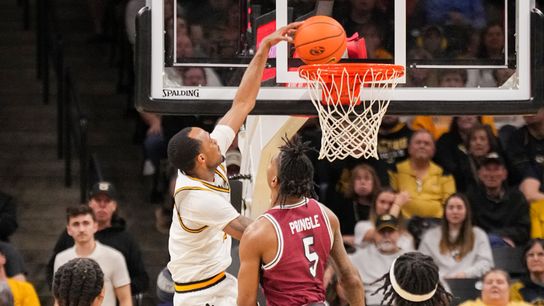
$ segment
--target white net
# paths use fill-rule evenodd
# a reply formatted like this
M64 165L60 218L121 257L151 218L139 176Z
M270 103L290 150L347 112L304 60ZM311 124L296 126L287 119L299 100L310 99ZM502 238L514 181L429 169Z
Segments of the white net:
M359 64L331 64L329 65L307 65L299 68L299 73L302 78L306 79L311 99L318 113L322 134L319 159L327 159L331 161L338 159L344 159L349 156L357 158L378 158L377 149L378 132L382 119L386 112L390 101L390 95L385 92L395 88L398 83L398 79L405 73L402 66L391 65ZM361 86L363 89L363 96L360 100Z

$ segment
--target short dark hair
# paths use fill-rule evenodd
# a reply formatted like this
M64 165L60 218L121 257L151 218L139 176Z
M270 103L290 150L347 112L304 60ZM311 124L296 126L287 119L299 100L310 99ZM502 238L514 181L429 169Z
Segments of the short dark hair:
M192 170L195 166L195 160L196 156L200 153L201 142L199 140L189 137L188 135L194 127L186 127L174 135L170 140L168 144L167 153L169 162L177 169L181 171L186 173Z
M394 261L390 271L375 282L383 281L384 285L376 290L374 294L384 290L384 297L380 305L413 306L449 306L453 297L444 288L441 284L439 278L439 269L431 257L418 252L409 252L400 256ZM406 299L393 287L390 274L393 274L396 284L405 292L411 293L413 295L423 295L428 294L434 291L431 297L423 301L411 301Z
M87 258L74 258L63 265L54 273L53 288L53 295L60 306L91 306L93 302L100 294L104 285L104 275L99 265L93 259Z
M67 208L66 211L66 220L68 224L70 220L70 219L78 216L85 215L91 215L93 221L96 221L96 217L93 210L87 205L81 204L82 205L72 206Z
M290 140L284 137L285 144L280 147L280 152L277 159L278 165L278 175L280 199L280 204L283 204L286 198L290 196L299 197L303 196L308 197L317 198L314 187L314 170L312 162L304 152L310 151L309 142L303 143L297 134Z

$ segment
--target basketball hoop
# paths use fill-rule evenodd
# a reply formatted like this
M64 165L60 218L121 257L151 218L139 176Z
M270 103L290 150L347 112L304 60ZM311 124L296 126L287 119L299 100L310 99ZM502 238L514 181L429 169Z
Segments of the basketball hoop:
M349 156L366 158L373 157L378 159L377 148L377 139L379 127L391 99L390 91L394 89L398 83L400 77L404 76L404 67L398 65L376 64L343 63L341 64L326 64L304 65L299 68L299 75L306 80L312 102L317 110L322 131L321 147L319 159L327 158L330 162L336 159L344 159ZM361 100L361 88L364 88L364 96Z

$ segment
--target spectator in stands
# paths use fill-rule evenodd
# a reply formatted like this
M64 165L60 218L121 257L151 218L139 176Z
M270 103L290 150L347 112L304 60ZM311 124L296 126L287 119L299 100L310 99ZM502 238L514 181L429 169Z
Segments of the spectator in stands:
M536 114L531 116L523 116L526 124L513 133L508 142L506 150L510 162L513 168L514 181L520 184L520 189L531 203L541 203L544 199L544 108L540 108ZM537 204L539 206L544 204Z
M502 24L496 23L491 23L483 29L482 34L480 48L476 58L487 60L497 60L504 61L505 51L505 47L504 43L505 39L505 33ZM467 83L467 87L497 87L497 82L495 78L493 69L478 69L476 74L472 73L470 79Z
M12 296L11 290L6 282L0 282L0 305L10 306L14 306L13 295Z
M416 39L418 47L422 48L428 52L435 59L441 59L446 57L445 53L448 45L447 39L442 28L436 25L429 25L422 30L422 35Z
M113 185L108 182L98 182L91 188L88 205L92 210L96 218L98 228L93 237L104 245L111 247L120 252L124 257L130 276L131 292L136 295L144 292L148 289L149 278L144 265L139 245L133 237L126 230L126 223L124 219L119 216L118 211L117 193ZM58 253L71 247L74 245L74 238L65 230L59 237L53 250L53 254L48 264L47 275L49 284L51 284L55 258Z
M4 242L0 242L0 252L4 255L6 259L6 263L4 267L6 273L8 277L14 279L24 281L26 280L26 271L24 262L23 257L19 252L12 244Z
M156 294L159 301L158 306L173 306L174 292L175 294L174 282L171 274L169 270L165 266L159 273L157 277L156 287Z
M389 214L398 219L399 226L398 230L399 234L398 246L404 250L412 250L414 247L414 240L410 233L406 231L400 211L403 206L408 202L409 196L407 192L395 193L391 188L387 187L379 192L374 201L371 207L369 220L359 221L355 226L354 234L355 240L355 245L363 248L375 242L376 230L374 226L378 215Z
M26 281L12 278L7 275L5 267L7 263L6 257L2 249L0 249L0 283L7 283L8 287L11 292L12 298L14 303L11 305L20 306L39 306L40 304L38 297L33 285ZM0 302L0 305L5 305Z
M498 23L489 23L482 32L482 40L481 48L479 52L478 57L484 59L502 59L504 56L505 41L504 39L505 33L502 25Z
M202 68L192 67L188 69L180 69L176 67L165 67L163 80L165 87L170 87L174 88L182 86L221 86L222 84L220 77L217 74L212 68ZM176 58L178 62L181 62L189 60L194 57L202 57L205 55L196 53L191 39L187 34L179 33L176 37ZM204 80L197 83L194 81L185 81L186 73L190 70L193 75L198 73L190 69L199 69L203 71L197 74L204 74ZM194 77L203 77L199 75Z
M363 33L359 33L364 26L370 23L378 24L382 24L385 26L388 21L386 14L378 7L378 0L350 0L346 1L347 5L346 16L344 15L337 19L342 23L348 37L357 32L360 37L364 37ZM390 31L385 31L387 38Z
M513 283L510 288L511 301L524 301L532 304L533 305L544 305L544 291L541 284L544 284L544 239L537 238L529 241L524 250L523 255L523 261L528 273Z
M471 217L471 209L468 201L464 195L460 193L455 193L446 200L444 215L442 219L441 226L430 229L424 234L418 250L422 253L431 256L439 268L439 272L441 280L449 278L473 278L480 277L494 266L490 244L486 234L483 230L472 226Z
M508 272L496 268L486 272L482 279L482 286L481 297L475 300L469 300L459 305L461 306L529 306L530 304L523 302L510 301L509 286L511 282Z
M413 133L406 123L400 121L398 116L386 115L383 119L378 132L378 141L377 150L379 159L387 164L387 169L393 169L395 164L406 159L408 155L408 146L409 140Z
M473 223L487 232L492 247L501 247L508 246L513 247L524 245L529 238L530 223L529 214L529 207L527 201L521 192L515 189L508 188L505 183L507 179L508 173L504 161L501 156L493 151L484 158L478 171L478 176L482 184L478 186L472 186L467 193L467 197L473 206Z
M386 273L393 262L395 258L410 250L403 250L398 245L399 235L400 237L398 219L389 214L385 214L377 217L375 224L376 231L375 236L374 243L364 248L349 256L353 264L359 270L365 289L365 301L367 305L378 305L383 298L383 294L372 294L383 285L383 282L376 282Z
M342 186L343 197L339 198L333 207L334 213L338 216L341 221L340 225L344 243L351 246L355 246L354 236L353 236L355 224L359 221L364 220L368 220L370 213L371 207L381 187L380 182L373 168L366 164L359 164L351 170L347 186Z
M514 182L520 182L520 189L527 199L531 204L531 237L536 238L544 238L544 108L540 108L535 116L525 116L526 125L520 128L513 133L509 139L507 147L508 156L514 171Z
M407 86L410 87L434 87L437 85L438 81L435 70L430 69L414 68L410 66L406 68ZM410 62L427 61L433 59L432 55L427 51L421 47L417 47L409 51L407 55L407 60Z
M441 167L432 162L435 151L435 145L431 134L425 130L414 131L409 143L408 152L409 156L407 160L397 163L395 169L390 172L390 179L391 187L398 191L404 191L408 192L410 196L410 200L402 209L403 216L409 219L415 216L426 218L441 218L443 213L442 204L449 195L455 192L455 187L453 177L445 172Z
M18 227L16 209L16 204L13 198L9 195L5 193L0 191L0 241L8 242L11 235L15 232Z
M369 59L393 59L392 54L385 47L385 30L383 25L372 22L370 22L364 25L363 25L360 31L362 36L365 40L367 55Z
M92 209L86 205L81 205L67 208L67 233L74 239L75 245L57 254L54 260L54 271L57 272L61 266L75 258L90 258L96 261L99 265L104 274L104 281L105 293L103 302L103 306L116 306L118 301L119 306L132 306L132 302L130 286L131 282L123 254L112 248L102 244L94 239L94 235L99 227L99 224Z
M486 125L482 125L478 123L472 128L464 145L459 145L456 154L450 158L455 159L456 165L451 169L455 180L457 191L462 192L466 192L469 186L473 186L481 183L478 177L478 171L481 162L490 152L500 152L498 142L496 138L491 131L490 127ZM448 164L453 165L453 163L449 163Z
M55 305L66 306L76 305L81 306L101 306L104 298L105 291L104 284L104 274L96 261L89 258L76 258L69 261L58 269L56 273L53 288L53 295L55 299Z
M435 161L450 173L454 173L458 165L459 155L463 156L466 151L466 145L469 133L474 126L480 122L478 116L466 115L464 116L457 116L452 118L449 130L438 139L436 143L436 151Z
M456 116L452 119L449 130L440 137L436 143L436 154L434 160L448 172L454 175L456 179L456 186L458 191L466 192L466 186L464 185L464 181L458 177L467 174L462 172L463 170L463 162L467 159L469 136L474 127L481 124L481 117L466 115L464 116ZM488 149L488 153L491 151L499 152L495 136L491 134L492 140L488 143L494 147Z
M482 0L458 0L454 1L442 0L426 0L424 3L424 7L426 14L426 19L428 23L435 24L440 24L446 26L471 26L476 29L482 29L486 24L486 18L484 5Z
M410 196L410 200L402 208L402 216L408 220L408 229L414 238L416 247L418 246L422 233L428 228L438 224L443 214L443 209L442 204L448 196L455 192L455 184L452 176L432 161L435 151L435 146L431 133L425 130L414 131L409 143L408 152L409 158L402 162L396 164L396 168L390 172L390 183L392 188L399 192L406 191Z

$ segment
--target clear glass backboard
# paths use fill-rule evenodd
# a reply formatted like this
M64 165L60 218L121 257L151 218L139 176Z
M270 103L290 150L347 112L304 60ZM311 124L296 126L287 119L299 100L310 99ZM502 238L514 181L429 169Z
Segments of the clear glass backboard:
M528 0L430 0L426 1L404 0L275 0L207 0L149 1L139 14L136 57L137 69L137 108L147 111L174 114L222 114L229 108L244 70L263 36L292 21L300 21L315 15L328 15L339 21L347 32L349 48L341 62L389 63L405 66L407 72L396 89L383 92L392 101L388 112L394 114L520 114L532 112L543 105L542 66L543 57L543 17L539 10L540 1ZM295 114L315 114L309 94L297 72L301 62L287 43L281 43L271 50L254 114L290 115ZM366 58L361 51L363 44L366 50ZM365 92L364 87L361 94L364 100Z

